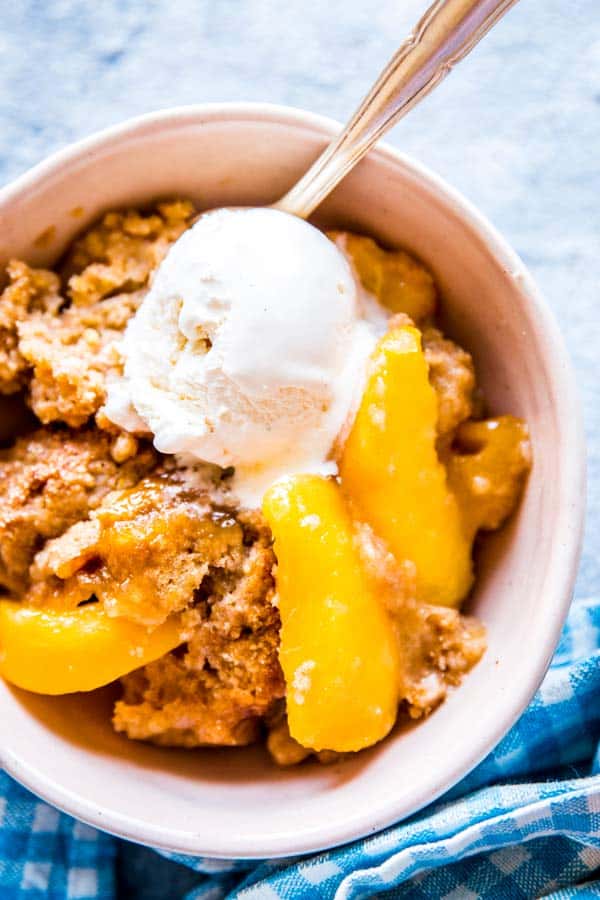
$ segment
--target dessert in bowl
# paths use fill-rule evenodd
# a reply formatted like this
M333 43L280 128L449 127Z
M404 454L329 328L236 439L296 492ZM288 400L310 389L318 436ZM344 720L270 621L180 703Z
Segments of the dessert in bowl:
M175 746L246 745L264 736L275 760L288 765L315 753L325 760L372 745L391 731L399 702L403 718L425 716L482 655L487 631L490 649L449 702L414 731L395 734L375 752L336 762L324 777L308 763L289 779L273 775L246 778L259 803L238 813L240 824L266 815L259 798L275 803L298 777L309 781L307 817L292 836L270 819L226 846L227 823L236 823L231 807L216 813L223 837L183 838L189 811L165 825L149 815L142 829L125 828L113 806L108 827L144 841L210 854L263 855L313 849L366 831L345 817L344 806L366 789L378 810L370 815L367 831L416 806L410 779L397 788L392 813L379 780L394 751L403 762L432 739L415 737L461 701L492 651L499 665L504 617L494 620L499 580L509 567L520 522L504 538L508 559L480 561L485 596L473 605L484 626L456 611L472 586L471 542L478 529L497 527L515 506L531 460L526 426L506 413L520 414L531 424L537 473L536 408L515 391L510 361L482 327L480 342L467 337L477 315L462 322L440 259L407 223L376 204L361 211L360 189L344 209L342 186L323 211L337 231L328 238L311 228L324 263L306 276L306 297L295 307L323 320L303 343L302 321L280 323L276 335L285 352L276 357L261 306L239 332L265 342L249 366L231 332L225 349L219 339L237 311L215 289L208 293L217 313L208 315L197 298L187 305L182 249L198 236L195 259L210 242L211 212L189 228L198 209L271 200L286 167L267 184L264 137L282 128L264 112L247 110L248 120L210 110L135 125L96 144L96 173L124 188L108 197L86 190L86 151L77 155L60 214L49 217L20 254L33 266L45 250L34 238L54 225L55 243L46 260L63 254L59 277L14 263L4 301L17 322L7 339L6 388L23 387L38 424L5 451L5 579L13 599L2 601L3 673L19 686L42 693L86 691L124 676L113 720L126 735ZM347 183L360 185L364 170L376 165L365 185L380 192L394 165L411 214L423 223L428 192L420 175L383 154L362 165ZM475 251L498 273L498 261L477 235L469 261L495 314L494 327L508 326L500 295L512 287L521 304L517 333L523 334L531 301L514 276L488 288ZM485 419L469 354L435 327L438 297L429 266L437 270L452 333L476 353L492 348L490 419ZM225 161L217 153L236 129L256 129L256 168L215 196ZM420 804L465 770L465 747L457 756L420 782ZM238 413L239 398L210 400L222 372L249 394L260 426ZM133 185L125 157L147 141L162 163L148 162L148 182ZM42 730L39 711L50 707L6 691L8 708ZM67 215L79 205L92 221L99 211L134 204L147 211L112 212L72 243L82 224ZM207 782L214 762L200 750L197 802L215 804ZM189 178L192 144L215 168L203 186ZM511 720L506 712L481 731L470 765ZM439 187L427 186L441 208L438 241L449 219L468 230ZM535 655L539 680L561 620L556 612ZM257 264L257 279L289 216L266 210L262 216L279 218ZM338 824L323 835L312 816L333 802ZM289 394L265 427L264 384L269 410L284 378ZM153 770L150 805L174 787ZM168 750L127 752L127 757L163 764ZM526 692L515 690L510 707L513 718L535 685L530 672ZM89 714L94 695L80 694L66 702ZM556 609L564 610L572 570L567 565ZM314 416L301 391L318 392L319 415ZM303 120L284 117L285 130L304 132ZM147 209L152 197L171 195L182 199ZM102 753L102 763L126 776L120 761ZM270 435L253 457L253 430ZM79 203L68 204L79 166ZM66 174L50 167L36 186ZM72 811L96 822L90 810L67 804ZM368 209L384 214L386 226L369 219ZM331 259L333 291L317 294L328 279ZM572 567L577 540L576 526L567 560ZM339 353L329 341L328 329L340 337ZM229 172L239 175L242 166L229 156ZM234 789L243 808L248 785ZM246 269L262 251L258 238ZM284 247L273 260L286 262ZM236 258L223 258L229 272Z

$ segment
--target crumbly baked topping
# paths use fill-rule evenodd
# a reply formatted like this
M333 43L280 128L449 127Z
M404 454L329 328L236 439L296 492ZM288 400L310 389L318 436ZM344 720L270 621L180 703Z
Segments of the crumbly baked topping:
M71 526L86 519L108 493L116 488L132 486L157 464L157 455L149 445L140 445L136 454L120 466L111 455L112 437L93 428L79 430L42 428L18 439L13 446L0 452L0 584L13 593L18 594L26 590L30 582L29 572L36 553L42 550L48 541L61 535Z
M139 306L155 270L170 246L190 224L196 211L188 200L160 204L152 213L111 212L75 242L58 275L49 271L32 269L22 262L12 260L7 267L9 283L0 297L0 392L9 393L25 388L28 402L38 419L44 424L61 421L75 428L84 424L104 405L106 379L121 367L118 345L127 322ZM108 421L101 419L102 428Z

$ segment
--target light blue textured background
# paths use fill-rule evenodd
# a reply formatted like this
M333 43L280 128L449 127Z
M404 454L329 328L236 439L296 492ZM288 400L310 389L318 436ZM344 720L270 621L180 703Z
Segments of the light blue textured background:
M419 0L122 0L3 0L0 22L0 181L6 182L62 145L126 117L170 105L217 100L264 100L300 106L341 119L346 117L427 3ZM577 368L584 404L589 446L589 509L587 535L577 592L582 595L600 591L600 393L598 386L600 335L600 0L522 0L439 89L391 133L388 140L431 166L475 203L499 227L531 268L559 321ZM134 898L134 889L155 865L150 854L123 857L123 896ZM157 882L146 876L145 900L165 896ZM181 892L172 873L173 898Z

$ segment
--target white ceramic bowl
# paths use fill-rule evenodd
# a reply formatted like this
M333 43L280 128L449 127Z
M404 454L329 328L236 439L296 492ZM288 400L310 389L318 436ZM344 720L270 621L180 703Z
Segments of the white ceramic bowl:
M474 354L480 380L492 410L524 416L531 428L535 463L520 511L505 532L486 541L472 608L488 627L489 650L461 687L428 720L339 765L276 770L262 750L170 751L130 742L113 733L109 724L110 692L51 699L29 695L0 684L0 761L12 776L49 802L85 821L126 838L172 850L216 857L270 857L315 851L374 832L429 803L473 768L507 731L534 694L547 668L568 608L577 563L584 504L584 456L579 408L570 365L558 330L519 259L482 216L435 175L383 145L358 166L322 208L322 220L375 235L388 244L406 246L432 267L443 292L446 329ZM35 264L51 264L79 230L106 209L172 195L191 196L203 207L268 203L283 193L306 168L339 126L309 113L264 105L213 105L170 110L130 121L63 150L0 192L1 257L19 256Z

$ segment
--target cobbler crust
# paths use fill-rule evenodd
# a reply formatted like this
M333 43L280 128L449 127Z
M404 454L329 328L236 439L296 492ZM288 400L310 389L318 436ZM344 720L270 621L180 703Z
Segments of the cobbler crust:
M194 206L185 200L159 204L155 211L145 214L134 211L109 213L75 242L58 275L49 271L32 269L20 261L11 261L7 268L9 283L0 297L0 391L9 394L25 387L28 402L41 423L62 422L74 427L84 425L104 404L106 379L121 367L118 345L127 322L140 304L154 271L171 245L189 225L195 214Z
M52 539L64 534L69 527L86 519L108 493L118 487L134 486L141 476L156 466L158 456L149 445L140 445L133 457L119 466L110 453L115 438L91 428L76 430L58 428L54 429L40 429L18 439L12 447L0 452L0 584L13 593L24 592L30 583L30 568L37 553Z

